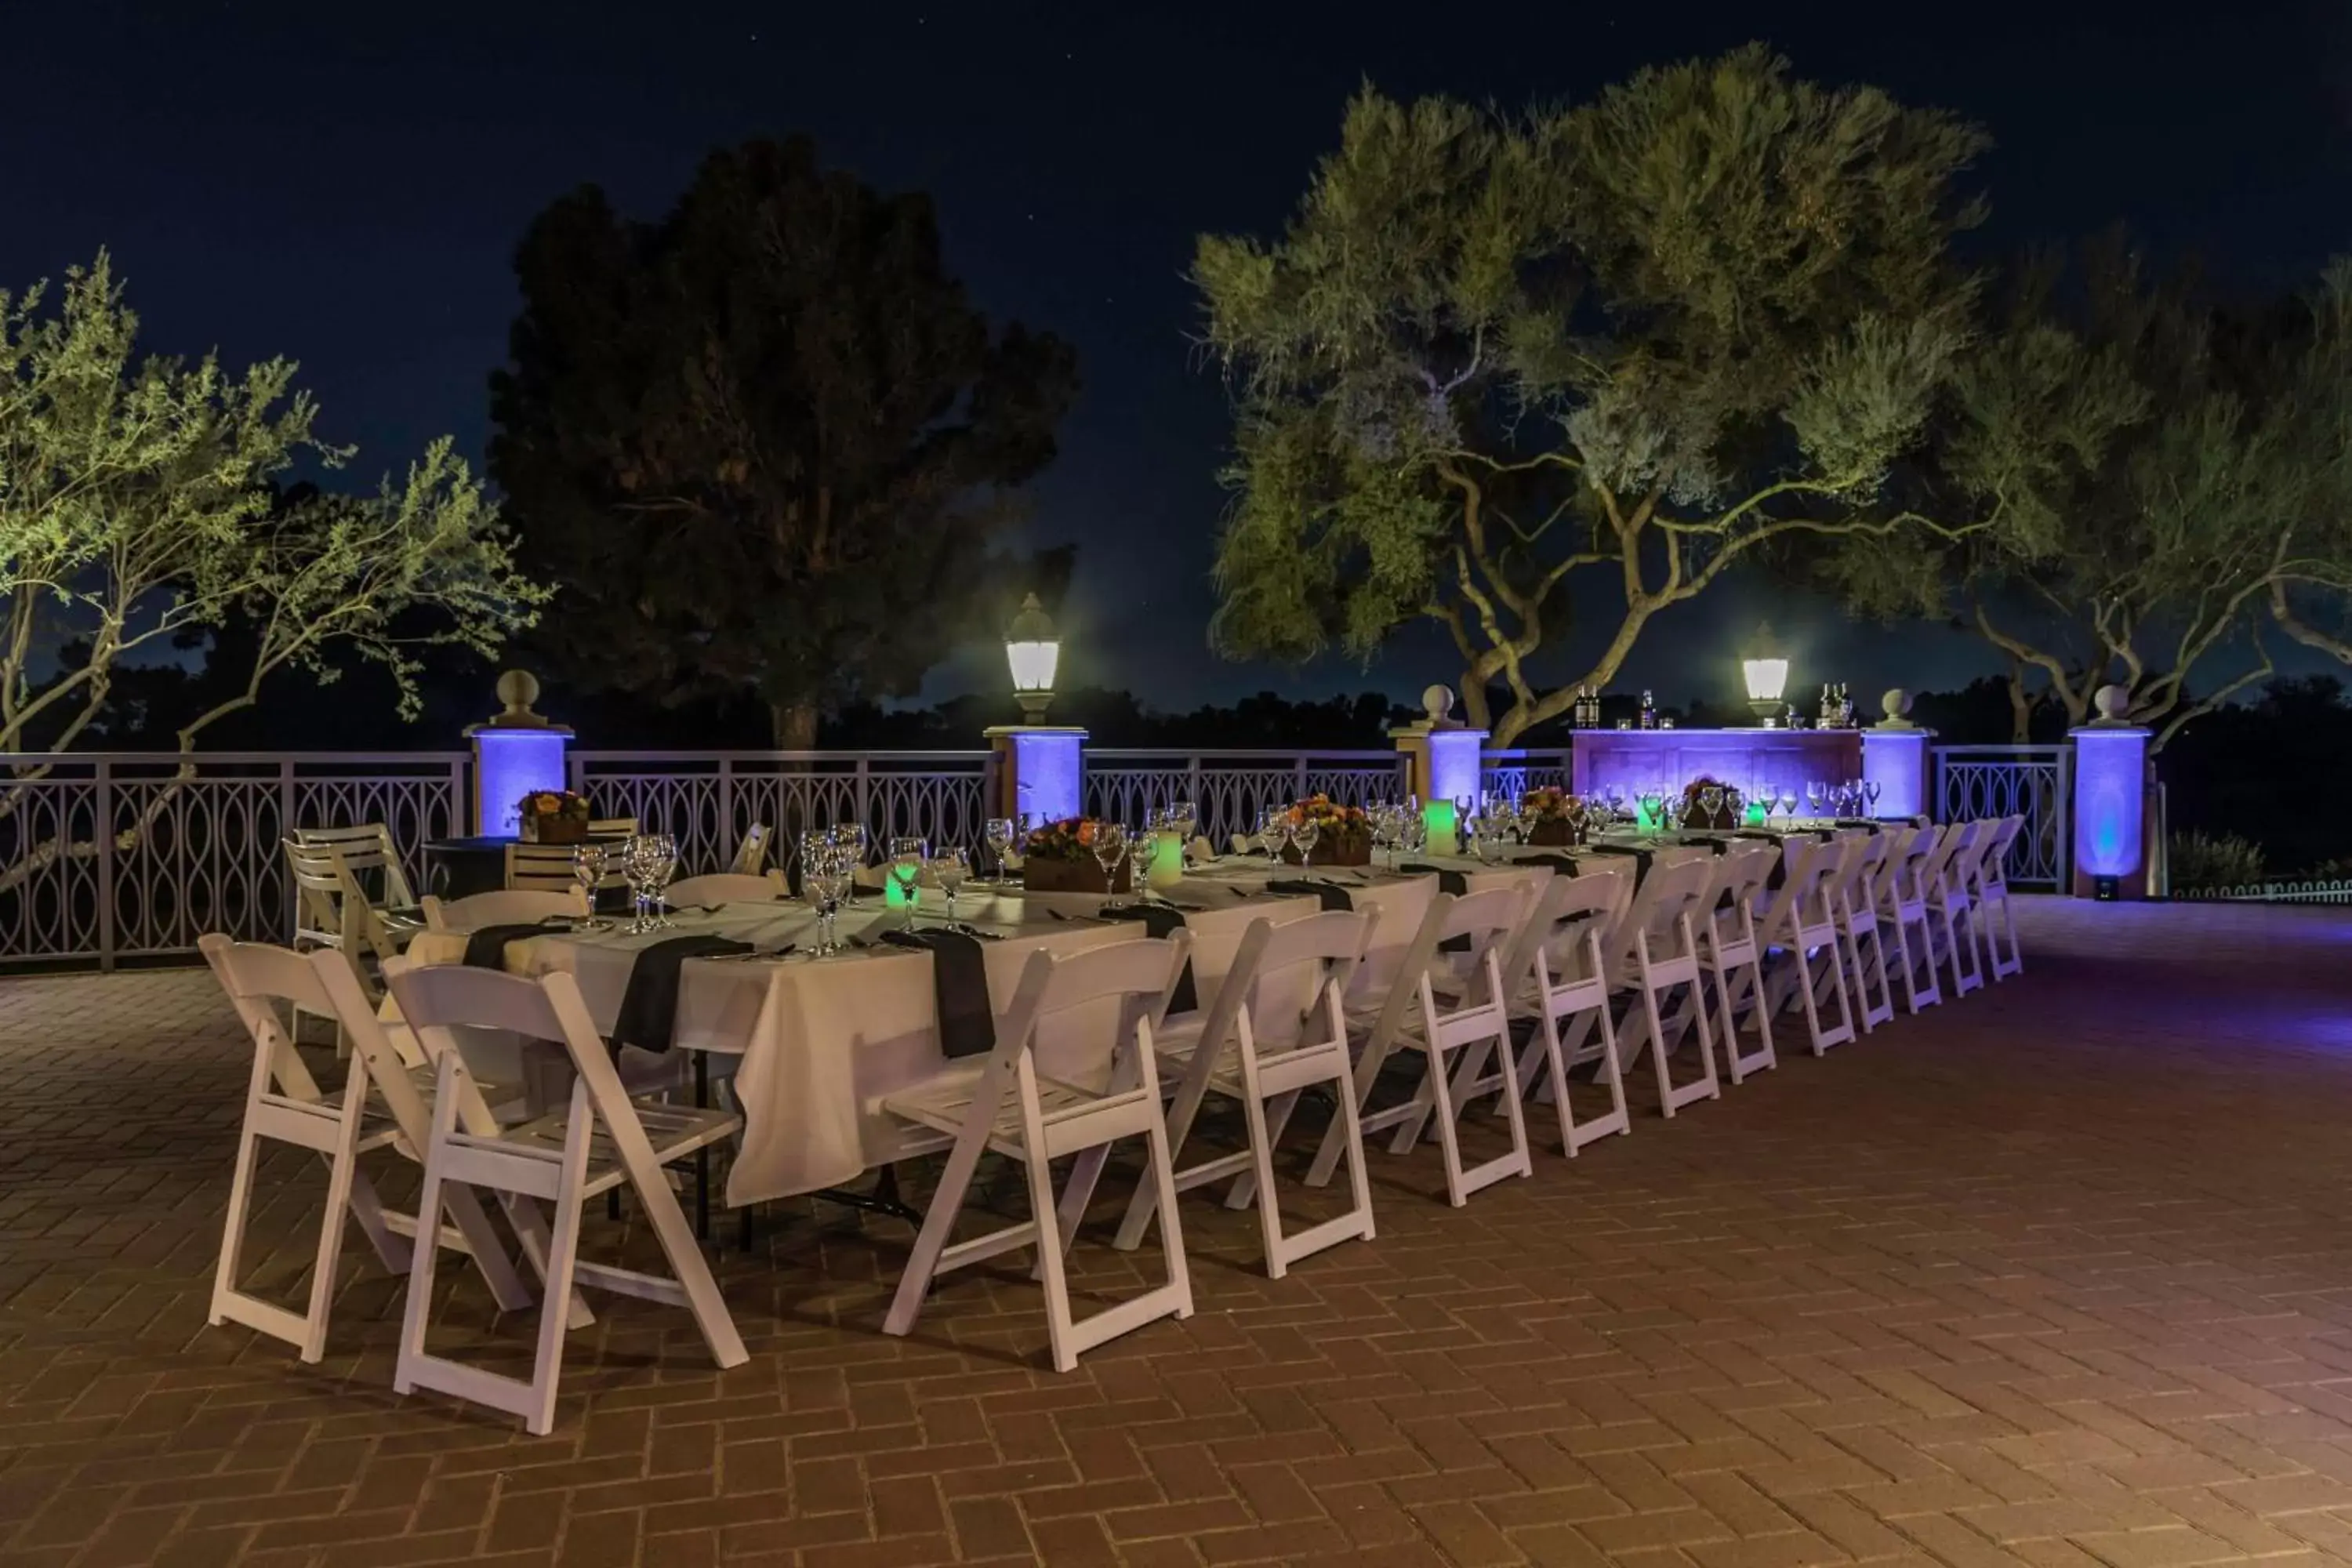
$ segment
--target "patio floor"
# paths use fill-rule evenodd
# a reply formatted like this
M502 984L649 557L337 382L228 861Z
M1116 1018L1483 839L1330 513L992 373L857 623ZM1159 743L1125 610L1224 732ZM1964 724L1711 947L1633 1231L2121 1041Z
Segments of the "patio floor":
M2352 1557L2352 911L2023 902L2029 974L1760 1080L1513 1182L1446 1209L1433 1151L1373 1158L1381 1236L1264 1279L1253 1218L1192 1200L1183 1213L1199 1311L1116 1342L1066 1377L1047 1370L1039 1300L1013 1266L943 1285L910 1341L877 1330L908 1235L898 1223L788 1205L770 1215L757 1252L721 1251L721 1280L753 1359L716 1374L684 1312L606 1298L570 1347L555 1436L389 1386L400 1289L354 1236L327 1363L203 1320L248 1057L203 972L0 982L0 1563L66 1564L740 1563L1646 1563L1748 1568L1853 1561L2138 1567ZM264 1164L259 1276L289 1290L300 1276L320 1180L289 1156ZM494 1325L480 1287L453 1266L444 1341L521 1348L530 1320ZM1105 1209L1077 1247L1078 1288L1115 1293L1145 1266L1105 1247ZM589 1255L643 1246L597 1213Z

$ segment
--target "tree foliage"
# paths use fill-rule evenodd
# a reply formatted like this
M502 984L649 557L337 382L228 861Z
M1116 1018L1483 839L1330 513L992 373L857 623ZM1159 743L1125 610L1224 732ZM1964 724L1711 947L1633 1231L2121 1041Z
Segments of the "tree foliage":
M1465 707L1504 742L1613 676L1654 615L1703 592L1733 564L1801 538L1863 542L1912 528L1979 526L1985 519L1929 522L1903 504L1893 473L1920 438L1967 342L1972 289L1948 247L1980 215L1956 183L1985 141L1971 126L1866 88L1830 89L1791 78L1785 62L1753 46L1719 58L1645 70L1585 105L1508 116L1440 99L1403 104L1363 89L1281 239L1202 237L1195 257L1207 348L1227 374L1237 405L1232 506L1219 542L1213 645L1229 655L1306 658L1334 645L1367 658L1399 624L1425 615L1444 625L1460 654ZM1589 580L1611 607L1571 679L1544 688L1529 663L1577 634L1571 593ZM1487 712L1490 679L1512 694L1506 712Z
M559 200L531 224L516 261L526 306L511 334L511 367L494 377L491 468L520 519L530 560L557 579L564 595L548 626L551 653L583 680L677 699L754 688L772 710L779 746L812 744L817 713L856 700L902 695L997 607L1014 563L999 548L1013 518L1010 493L1055 456L1055 425L1075 394L1074 355L1053 336L990 324L945 270L929 198L879 194L844 173L822 170L805 140L716 153L661 223L626 220L593 187Z
M277 482L304 456L331 469L352 455L314 437L315 403L294 386L295 364L276 358L233 375L210 354L196 362L134 354L138 326L103 252L89 268L69 271L52 310L44 286L0 299L0 590L8 612L0 655L0 751L68 749L104 708L114 676L128 657L184 645L232 619L240 623L239 647L250 660L233 693L180 727L182 750L221 716L253 703L269 674L294 666L332 681L339 654L377 661L392 674L404 710L414 707L419 647L454 643L488 653L531 619L541 593L514 570L496 510L445 438L372 498L325 494L308 485L282 493ZM62 667L37 680L36 668L63 655Z
M2129 719L2156 728L2158 750L2189 722L2273 673L2263 634L2272 620L2316 636L2288 607L2327 598L2352 575L2344 524L2352 342L2352 269L2335 268L2312 300L2251 312L2215 306L2191 272L2151 280L2138 258L2113 237L2086 247L2073 268L2041 257L2018 268L2009 296L1958 371L1950 421L1939 433L1927 506L1967 513L1998 503L2001 525L1953 539L1920 532L1885 551L1837 559L1833 570L1856 603L1888 614L1951 615L2007 657L2021 731L2027 705L2044 693L2077 725L2090 717L2095 692L2112 681L2130 692Z

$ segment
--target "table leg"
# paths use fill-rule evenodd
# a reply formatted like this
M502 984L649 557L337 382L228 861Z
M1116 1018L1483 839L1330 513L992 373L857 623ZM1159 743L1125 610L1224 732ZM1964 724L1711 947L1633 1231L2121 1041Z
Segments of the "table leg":
M860 1210L900 1219L919 1227L923 1218L921 1212L906 1204L901 1198L894 1165L886 1164L880 1172L874 1188L869 1194L844 1188L825 1188L811 1194L812 1197Z

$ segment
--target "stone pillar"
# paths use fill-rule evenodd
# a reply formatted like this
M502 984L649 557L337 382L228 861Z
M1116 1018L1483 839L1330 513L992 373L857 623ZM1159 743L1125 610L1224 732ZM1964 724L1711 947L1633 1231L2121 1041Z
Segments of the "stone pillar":
M573 731L534 712L531 707L540 692L539 681L526 670L506 670L497 681L497 694L506 707L499 715L464 731L473 749L473 832L479 836L515 836L519 827L519 805L525 795L540 791L562 792L569 787L566 751Z
M1084 803L1084 742L1088 732L1079 728L1036 726L999 726L983 731L998 756L998 795L991 805L992 814L1020 820L1025 816L1032 826L1082 815Z
M1879 784L1880 795L1871 810L1882 817L1933 816L1930 768L1933 731L1913 725L1906 716L1910 705L1910 695L1897 688L1885 693L1881 702L1885 715L1882 721L1862 732L1863 780Z
M1421 800L1432 853L1448 855L1461 850L1456 801L1479 799L1483 782L1482 751L1489 731L1465 728L1448 719L1454 695L1444 686L1433 686L1423 692L1424 718L1390 731L1392 740L1407 762L1407 790Z
M2101 718L2069 733L2074 743L2073 816L2074 895L2103 900L2139 900L2147 897L2146 786L2149 730L2125 722L2129 693L2111 685L2095 695Z

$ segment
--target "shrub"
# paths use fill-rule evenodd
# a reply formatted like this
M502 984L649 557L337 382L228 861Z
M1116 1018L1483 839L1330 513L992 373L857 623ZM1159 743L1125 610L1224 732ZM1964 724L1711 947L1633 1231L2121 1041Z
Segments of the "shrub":
M2171 836L2168 847L2170 884L2174 889L2202 890L2257 884L2264 878L2262 847L2236 834L2208 835L2190 830Z

